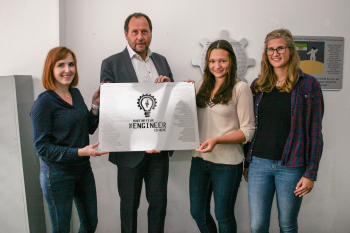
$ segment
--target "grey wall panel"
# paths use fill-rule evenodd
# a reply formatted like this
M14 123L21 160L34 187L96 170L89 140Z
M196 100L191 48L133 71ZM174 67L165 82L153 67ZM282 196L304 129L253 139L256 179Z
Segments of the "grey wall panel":
M31 123L29 114L33 105L34 99L32 77L27 75L16 75L15 78L17 102L18 116L19 127L22 156L23 169L28 213L30 232L46 232L45 220L42 191L41 190L39 177L40 167L39 159L34 150L33 143L33 137Z
M20 149L19 130L17 114L17 108L14 76L8 76L4 77L0 77L0 145L1 151L0 156L1 160L0 167L0 191L1 195L0 200L0 232L29 232L29 225L27 215L27 211L24 186L24 182L22 162L22 158Z
M1 160L0 167L0 211L0 232L14 233L23 232L46 232L42 193L39 182L39 160L34 151L31 126L29 113L34 101L33 93L32 76L1 76L0 83L0 147L2 152L0 155Z

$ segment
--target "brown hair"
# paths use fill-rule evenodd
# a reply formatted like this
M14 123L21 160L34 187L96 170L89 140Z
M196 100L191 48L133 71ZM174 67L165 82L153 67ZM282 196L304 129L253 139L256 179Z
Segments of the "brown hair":
M211 95L213 90L215 86L215 76L210 72L209 67L209 58L211 53L213 49L222 49L228 51L229 61L229 65L228 72L224 81L216 93L212 101L215 104L227 104L232 98L232 91L237 81L236 72L237 74L237 66L236 57L234 53L233 49L231 45L228 41L224 40L219 40L212 43L209 47L206 54L206 60L204 72L203 77L203 82L196 96L196 101L197 107L204 108L209 104Z
M55 90L56 88L54 81L55 79L53 73L53 69L57 61L64 59L68 56L69 52L71 54L73 58L76 71L75 76L70 86L77 86L79 78L78 79L77 63L75 54L69 49L65 47L55 47L49 51L48 55L47 55L43 71L42 80L43 85L45 89L50 90Z
M290 54L289 65L287 71L287 75L284 84L278 88L282 91L291 92L293 87L297 81L299 77L300 64L300 60L295 47L294 42L292 35L290 31L286 29L279 29L271 32L266 36L264 44L264 51L262 55L261 70L257 81L254 86L255 91L266 92L271 92L276 85L277 79L277 75L275 74L273 66L269 62L267 53L265 51L267 47L268 42L273 39L282 38L287 46L290 50Z
M127 34L128 32L129 26L129 22L133 16L134 17L137 18L142 17L146 18L146 19L148 22L150 31L152 32L152 24L150 18L146 15L142 13L138 12L134 13L128 16L126 20L125 19L124 28L124 32L125 30Z

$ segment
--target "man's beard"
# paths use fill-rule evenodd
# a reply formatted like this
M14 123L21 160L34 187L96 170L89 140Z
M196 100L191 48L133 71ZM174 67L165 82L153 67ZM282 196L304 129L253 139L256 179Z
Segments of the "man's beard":
M145 43L147 42L137 42L132 49L137 53L139 54L140 52L142 54L143 53L149 49L149 46ZM137 50L137 43L143 43L145 46L145 48L141 50Z

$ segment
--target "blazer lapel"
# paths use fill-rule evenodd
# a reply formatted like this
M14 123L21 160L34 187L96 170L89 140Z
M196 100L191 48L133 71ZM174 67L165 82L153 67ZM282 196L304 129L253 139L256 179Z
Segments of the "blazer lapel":
M157 60L157 56L152 56L154 55L153 53L150 57L152 60L154 64L159 75L163 75L168 76L165 72L166 71L162 68L164 68L161 64L161 60L160 62L158 58Z
M131 61L130 56L126 47L123 52L123 57L126 67L127 70L130 78L131 82L138 82L138 80L134 69Z

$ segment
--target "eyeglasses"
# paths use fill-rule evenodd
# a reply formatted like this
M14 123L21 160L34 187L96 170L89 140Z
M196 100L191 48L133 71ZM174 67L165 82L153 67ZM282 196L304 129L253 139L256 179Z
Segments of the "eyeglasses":
M288 46L280 46L275 49L273 48L272 47L265 49L266 53L268 54L266 55L273 55L274 51L276 50L276 51L278 54L282 54L286 52L286 48L290 48L290 46L286 47Z

